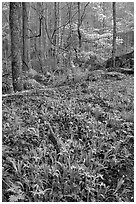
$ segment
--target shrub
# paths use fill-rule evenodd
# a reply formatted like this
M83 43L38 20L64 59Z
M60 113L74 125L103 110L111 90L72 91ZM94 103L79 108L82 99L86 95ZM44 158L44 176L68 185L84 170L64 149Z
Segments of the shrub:
M44 86L39 83L34 79L28 79L24 81L23 86L24 90L37 89L41 89L46 87Z

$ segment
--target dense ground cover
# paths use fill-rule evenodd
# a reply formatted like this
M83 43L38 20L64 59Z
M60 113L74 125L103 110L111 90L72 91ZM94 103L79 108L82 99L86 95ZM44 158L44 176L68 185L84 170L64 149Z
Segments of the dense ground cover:
M56 88L52 88L39 91L34 91L30 94L24 94L15 96L3 97L3 187L3 201L42 202L53 201L64 202L68 201L103 202L122 202L126 202L134 201L134 168L134 145L134 106L133 102L134 98L134 84L132 76L127 76L121 80L110 79L91 81ZM50 138L50 134L54 134L58 141L58 150Z

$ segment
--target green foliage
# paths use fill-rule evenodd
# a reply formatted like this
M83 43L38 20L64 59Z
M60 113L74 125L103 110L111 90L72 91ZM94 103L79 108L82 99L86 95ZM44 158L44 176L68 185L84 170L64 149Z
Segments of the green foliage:
M41 89L46 87L43 86L34 79L27 79L27 80L23 82L24 91L25 90L36 89L40 89L41 87Z
M12 80L10 74L11 73L6 72L8 73L4 73L3 75L2 82L2 94L11 93L13 91L12 88Z
M12 91L12 86L8 83L3 82L2 85L2 93L5 94L13 92Z
M83 83L74 84L74 87L70 86L63 86L56 88L48 89L44 91L40 90L34 92L30 95L16 96L15 100L11 97L3 99L3 152L2 156L3 174L3 201L8 202L103 202L130 202L134 200L134 168L134 146L134 121L127 118L128 112L131 119L133 116L133 78L128 76L126 79L120 80L115 79L111 80L105 79L94 81ZM46 124L49 122L60 144L60 151L58 156L53 144L49 139L50 130Z

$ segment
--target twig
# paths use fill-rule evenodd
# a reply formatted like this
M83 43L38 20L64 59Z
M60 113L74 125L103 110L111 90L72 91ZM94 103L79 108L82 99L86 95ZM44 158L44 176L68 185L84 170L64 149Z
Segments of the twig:
M27 90L19 92L13 93L15 92L8 94L6 94L2 95L2 99L10 97L23 96L30 96L32 94L39 94L37 95L41 94L39 93L43 91L45 95L49 96L48 92L47 94L46 91L51 90L53 89L51 88L46 88L44 89L37 89Z

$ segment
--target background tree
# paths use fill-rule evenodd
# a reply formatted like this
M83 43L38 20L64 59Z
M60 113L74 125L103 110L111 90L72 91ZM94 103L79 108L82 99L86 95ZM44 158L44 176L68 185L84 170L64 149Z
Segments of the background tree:
M23 71L27 71L29 67L28 66L28 23L27 8L27 3L23 2L22 3L22 30L23 42L22 57L22 66L23 64L22 69Z
M80 2L77 2L78 10L78 28L77 29L79 41L79 51L82 46L82 42L80 30L81 23L81 19L80 8Z
M27 21L28 19L28 33L27 31L28 37L27 41L28 55L28 66L31 70L32 67L31 62L31 37L30 39L31 33L31 20L30 22L31 18L31 10L32 10L31 6L31 2L30 2L26 4L28 5L27 6L28 12L27 11L28 16Z
M115 64L116 50L116 2L113 2L113 45L112 56L113 64L113 68L115 68Z
M71 63L72 53L72 2L71 2L67 4L68 8L68 12L69 24L69 32L68 39L67 37L68 42L67 47L68 45L68 53L69 51L68 56L68 66L71 67Z
M12 73L13 85L13 89L15 92L23 90L22 89L22 81L21 76L22 72L22 59L21 55L22 41L21 36L20 19L21 3L17 2L15 3L10 3L9 21L10 26L11 44L11 55Z

